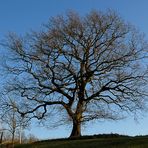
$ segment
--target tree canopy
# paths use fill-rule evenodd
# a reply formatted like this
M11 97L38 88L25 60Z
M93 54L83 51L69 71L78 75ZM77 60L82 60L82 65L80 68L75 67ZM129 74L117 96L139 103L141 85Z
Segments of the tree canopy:
M38 32L32 32L21 37L13 33L9 34L6 40L2 43L4 48L9 51L4 66L8 73L10 78L5 87L5 91L8 94L17 96L17 111L23 116L30 113L32 117L40 119L44 118L49 113L54 114L56 118L62 118L66 121L63 115L70 121L72 121L73 127L70 137L79 136L81 135L81 123L97 119L117 119L122 118L125 114L125 112L131 112L133 113L144 108L144 104L147 98L147 74L148 74L146 61L148 53L148 47L143 35L136 30L133 26L126 22L118 15L114 12L110 11L106 12L91 11L90 13L84 16L81 16L75 12L69 12L65 15L61 15L50 18L48 23L44 25L44 29ZM60 113L60 117L56 115ZM52 119L52 115L48 117Z

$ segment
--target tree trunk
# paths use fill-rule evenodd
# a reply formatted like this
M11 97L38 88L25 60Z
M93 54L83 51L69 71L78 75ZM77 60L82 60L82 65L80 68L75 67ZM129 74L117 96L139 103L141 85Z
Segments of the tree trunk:
M74 120L73 122L73 126L72 131L69 138L76 138L81 136L81 122Z
M72 118L73 122L73 126L72 131L69 138L76 138L81 136L81 126L83 115L82 116L83 112L83 101L82 100L78 100L80 101L78 102L76 111Z
M14 136L15 132L14 130L12 133L12 139L11 140L12 144L12 148L14 147L14 138L15 134Z
M0 140L0 144L2 144L3 140L3 132L1 132Z

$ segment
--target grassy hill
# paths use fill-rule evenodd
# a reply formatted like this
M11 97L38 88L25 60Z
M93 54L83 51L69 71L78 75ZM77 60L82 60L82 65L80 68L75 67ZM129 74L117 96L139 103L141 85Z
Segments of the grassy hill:
M142 136L132 137L119 135L115 134L111 134L107 135L108 134L102 134L104 135L86 136L82 137L78 139L65 139L49 140L36 142L31 144L17 145L16 144L15 148L148 148L148 136Z

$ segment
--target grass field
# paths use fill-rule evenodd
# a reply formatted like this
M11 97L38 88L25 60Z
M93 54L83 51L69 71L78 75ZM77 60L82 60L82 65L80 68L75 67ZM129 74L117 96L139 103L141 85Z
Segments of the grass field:
M43 141L32 143L33 144L16 145L15 148L148 148L148 136L130 137L126 136L112 137L108 136L104 137L91 136L93 137L87 137L79 139L72 140L68 139L50 140Z

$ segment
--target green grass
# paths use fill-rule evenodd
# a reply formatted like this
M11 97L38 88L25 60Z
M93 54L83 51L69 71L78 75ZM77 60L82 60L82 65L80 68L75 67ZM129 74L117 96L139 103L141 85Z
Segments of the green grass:
M65 139L57 140L52 140L42 141L30 144L18 145L15 146L15 148L148 148L148 137L140 136L142 137L115 137L97 138L98 137L85 138L74 140Z

